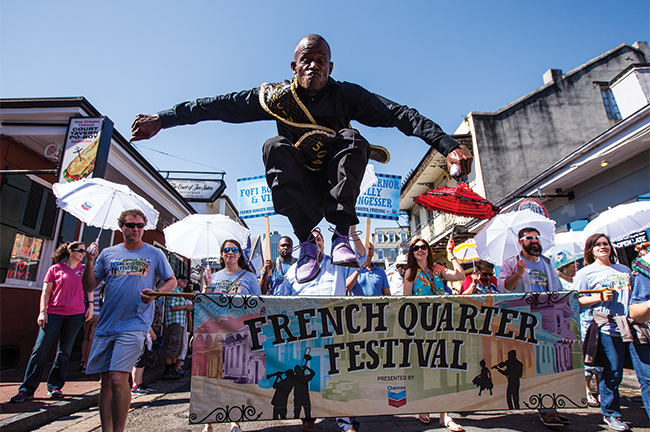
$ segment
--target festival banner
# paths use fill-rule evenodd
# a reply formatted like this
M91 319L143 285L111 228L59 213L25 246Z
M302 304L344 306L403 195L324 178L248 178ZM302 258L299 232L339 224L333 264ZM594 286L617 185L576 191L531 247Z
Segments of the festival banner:
M378 219L395 220L399 219L400 190L401 182L401 176L395 175L376 173L377 181L359 195L355 208L358 217L365 217Z
M243 219L267 216L276 215L275 214L270 188L268 188L265 176L260 176L237 179L238 195L238 205L239 217Z
M411 414L433 412L586 407L577 292L469 296L329 297L290 297L202 294L195 297L195 312L190 410L190 423L199 423L323 417Z

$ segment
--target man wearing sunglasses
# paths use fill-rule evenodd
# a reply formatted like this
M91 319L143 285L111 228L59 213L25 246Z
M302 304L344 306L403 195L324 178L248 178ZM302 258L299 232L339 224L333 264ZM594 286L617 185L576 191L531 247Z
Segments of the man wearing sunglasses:
M310 232L324 218L336 227L332 240L332 262L337 265L359 268L359 263L351 248L348 236L349 227L358 223L355 208L365 168L370 158L384 163L389 160L388 151L372 145L349 123L353 120L371 127L395 127L406 135L419 137L447 158L447 165L452 176L458 178L470 173L472 156L436 124L413 109L396 103L352 83L336 81L330 77L333 69L330 47L323 37L312 34L304 37L295 48L291 69L295 77L282 83L264 84L259 88L182 103L153 115L138 114L132 125L132 141L152 138L162 129L209 120L237 123L260 121L276 121L279 136L267 140L262 150L268 186L271 190L275 211L288 217L301 246L298 261L298 282L308 282L318 275L317 247Z
M98 256L98 246L95 242L88 248L87 261L82 279L84 292L92 292L101 281L105 281L104 301L86 368L87 374L101 374L99 406L103 431L120 431L124 430L131 399L131 391L128 378L143 348L146 335L151 327L154 315L154 297L147 294L153 293L158 278L165 281L158 291L170 292L178 285L170 266L161 250L145 243L142 239L147 218L140 210L125 210L117 219L124 241L120 244L104 249Z
M519 243L522 249L519 255L508 258L503 262L497 282L499 289L504 293L511 292L515 293L561 291L562 287L561 282L549 258L542 255L542 249L539 231L532 227L525 227L518 232ZM558 415L555 409L539 409L540 419L544 425L552 427L561 427L569 423L568 418Z

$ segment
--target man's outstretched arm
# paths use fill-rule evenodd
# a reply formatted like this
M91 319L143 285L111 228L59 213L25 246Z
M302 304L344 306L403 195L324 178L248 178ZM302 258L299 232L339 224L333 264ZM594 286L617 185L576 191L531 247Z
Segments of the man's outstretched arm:
M157 114L152 115L146 114L138 114L132 124L132 136L130 141L136 141L149 139L156 135L162 128L162 124Z

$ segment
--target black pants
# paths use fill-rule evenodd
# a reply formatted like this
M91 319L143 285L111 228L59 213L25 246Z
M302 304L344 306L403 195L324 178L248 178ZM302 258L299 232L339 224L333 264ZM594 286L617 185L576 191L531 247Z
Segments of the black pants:
M319 224L323 217L329 222L335 225L351 225L358 224L355 207L360 191L360 186L369 157L370 145L355 129L342 129L330 144L329 151L326 162L320 171L312 171L305 167L303 155L286 137L277 136L266 141L263 150L263 158L266 170L267 183L272 192L275 212L288 217L296 235L300 241L304 241L312 229Z

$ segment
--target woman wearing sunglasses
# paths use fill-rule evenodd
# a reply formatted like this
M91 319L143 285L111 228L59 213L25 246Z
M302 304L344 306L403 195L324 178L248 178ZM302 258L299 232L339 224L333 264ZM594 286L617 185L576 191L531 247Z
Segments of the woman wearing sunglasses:
M574 279L574 289L579 290L606 290L602 292L580 297L580 307L592 307L594 323L599 327L598 338L598 352L603 356L604 366L599 386L601 413L606 424L613 430L624 431L630 429L622 420L620 401L619 386L622 380L626 351L629 351L637 377L641 384L644 402L648 400L648 391L650 387L647 361L648 345L629 341L623 336L636 332L629 324L628 317L631 288L634 282L631 270L626 266L617 263L614 249L609 238L603 234L594 234L586 239L584 251L584 261L586 266L578 271Z
M12 398L11 402L18 403L31 399L38 386L45 364L47 356L53 343L59 338L57 354L47 380L47 387L50 398L57 399L64 397L61 390L66 380L66 372L74 342L85 320L89 320L93 313L93 300L92 293L88 294L88 305L85 304L82 283L83 266L80 262L85 258L86 248L82 242L62 243L51 256L54 263L47 271L40 301L40 311L36 322L40 328L25 374L25 377L17 395Z
M209 267L206 269L205 278L209 285L204 291L210 293L237 293L244 294L261 295L259 284L255 275L250 269L242 253L241 244L236 240L230 239L223 242L220 253L220 264L223 269L212 275Z
M205 281L209 281L209 285L204 288L203 293L220 293L261 295L259 283L254 273L252 273L242 254L241 244L236 240L230 239L223 242L221 247L220 258L221 270L212 275L209 266L205 272ZM231 432L241 432L240 426L236 423L231 423ZM210 424L206 424L204 428L203 432L212 432L214 427Z
M454 241L450 237L447 247L448 255L454 267L453 271L439 264L434 264L432 250L429 244L424 239L415 238L410 245L407 257L407 269L404 276L404 295L443 295L445 285L443 281L458 281L463 280L465 276L464 271L458 259L453 255ZM460 432L464 430L462 426L458 425L447 413L440 413L440 424L453 432ZM430 418L428 414L420 414L419 419L424 423L430 423Z

